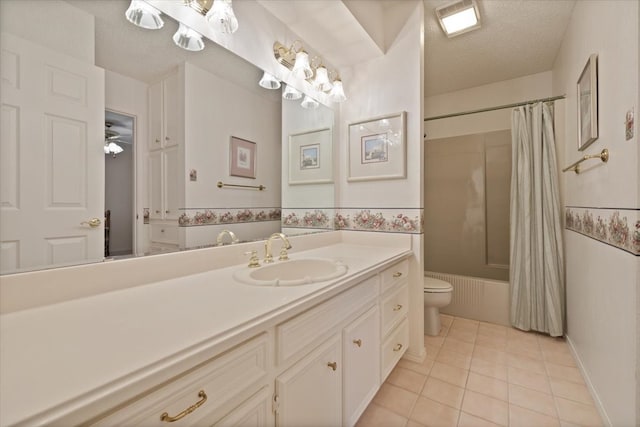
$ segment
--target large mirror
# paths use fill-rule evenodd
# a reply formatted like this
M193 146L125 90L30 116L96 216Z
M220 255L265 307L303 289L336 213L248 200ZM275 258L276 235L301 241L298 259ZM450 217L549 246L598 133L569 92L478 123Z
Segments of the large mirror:
M221 230L229 230L241 241L261 239L281 229L281 217L323 213L327 221L288 223L286 233L331 229L334 187L332 181L289 184L292 164L289 157L291 136L329 129L329 139L320 131L321 138L307 145L322 144L324 154L331 153L333 141L333 110L321 104L315 109L302 108L300 101L282 100L281 90L268 90L257 85L263 71L205 38L205 50L191 53L176 46L172 38L179 24L165 15L163 29L143 30L126 21L124 14L130 0L3 0L0 4L2 44L1 234L0 274L169 252L218 244ZM233 239L225 233L221 241L228 244ZM52 99L33 100L32 96L48 96ZM308 160L301 168L316 167ZM117 153L108 149L111 144L118 146ZM35 86L45 94L32 93Z

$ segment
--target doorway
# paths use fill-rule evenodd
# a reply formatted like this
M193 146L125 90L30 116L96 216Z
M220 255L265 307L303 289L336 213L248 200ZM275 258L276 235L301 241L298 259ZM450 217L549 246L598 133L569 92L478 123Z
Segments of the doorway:
M105 110L105 258L120 258L134 255L135 241L135 156L134 135L135 117L114 111Z

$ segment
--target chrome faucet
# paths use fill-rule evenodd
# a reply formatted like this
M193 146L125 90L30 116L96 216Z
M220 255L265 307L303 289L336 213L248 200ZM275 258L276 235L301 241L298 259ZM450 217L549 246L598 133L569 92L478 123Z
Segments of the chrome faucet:
M216 242L217 240L217 245L219 246L223 245L223 238L225 234L229 236L231 239L231 244L234 244L239 242L239 240L235 234L231 231L225 229L220 232L217 237Z
M265 254L264 263L273 263L273 258L271 250L272 241L277 238L280 238L283 242L283 244L279 256L279 260L283 261L288 259L287 249L291 249L292 247L288 239L285 234L281 233L273 233L267 240L265 243Z

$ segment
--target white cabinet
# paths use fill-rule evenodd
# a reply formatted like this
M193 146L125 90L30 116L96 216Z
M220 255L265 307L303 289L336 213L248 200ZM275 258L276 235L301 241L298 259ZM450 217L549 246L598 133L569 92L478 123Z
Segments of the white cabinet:
M150 86L148 92L149 114L149 150L156 150L179 144L181 140L183 116L182 113L182 99L179 82L179 78L177 73L173 73L162 80Z
M179 147L176 146L149 152L148 179L148 183L150 202L150 219L155 220L177 220L179 216L179 209L181 202L182 176L180 164L180 156Z
M381 288L382 295L380 299L381 321L381 381L383 382L407 350L409 342L408 317L409 292L408 275L409 263L406 259L386 269L380 274L382 283Z
M267 334L262 334L193 370L110 415L97 421L94 425L99 426L160 426L175 422L177 426L189 426L212 425L220 420L220 425L245 425L239 423L244 419L255 420L257 426L270 426L263 407L269 408L270 398L268 375L270 364L270 341ZM221 419L227 419L230 423L222 423ZM230 421L238 420L235 424Z
M341 336L336 334L315 350L298 362L284 373L276 378L276 415L277 419L276 424L280 427L291 427L340 426L342 421L342 375Z
M343 356L344 360L343 383L343 426L353 426L374 396L380 386L380 352L379 311L378 306L375 305L346 327L343 331Z

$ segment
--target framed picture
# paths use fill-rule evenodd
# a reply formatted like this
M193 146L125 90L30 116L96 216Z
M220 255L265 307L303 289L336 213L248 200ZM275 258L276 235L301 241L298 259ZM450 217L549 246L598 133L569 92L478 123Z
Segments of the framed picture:
M357 181L395 179L406 178L406 111L395 114L379 117L349 124L348 173L348 181Z
M592 54L586 64L577 82L578 138L578 150L582 151L598 138L598 74L597 67L598 63L596 54Z
M256 143L232 136L230 144L230 175L235 176L256 179L256 154Z
M306 184L329 183L333 182L332 135L330 127L289 135L289 184L293 185L302 184Z

